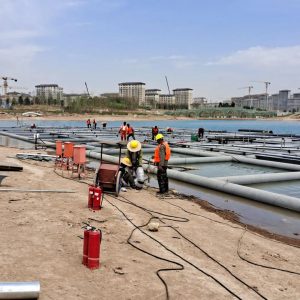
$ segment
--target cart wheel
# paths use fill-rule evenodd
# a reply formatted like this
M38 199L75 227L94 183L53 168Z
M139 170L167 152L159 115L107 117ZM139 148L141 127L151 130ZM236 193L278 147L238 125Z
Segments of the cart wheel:
M118 196L121 189L121 171L119 171L116 178L116 186L115 195Z

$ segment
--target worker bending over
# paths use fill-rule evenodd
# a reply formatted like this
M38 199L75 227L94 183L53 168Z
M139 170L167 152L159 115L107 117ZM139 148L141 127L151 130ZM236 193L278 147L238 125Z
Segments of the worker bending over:
M126 157L129 161L131 165L129 168L131 174L134 179L134 184L136 189L142 189L145 180L144 177L144 171L142 165L142 155L141 144L140 142L136 140L131 140L133 141L128 142L127 146Z
M157 167L157 177L159 188L159 194L163 194L168 192L169 190L169 186L167 173L168 159L169 161L171 155L171 151L170 147L167 142L164 141L164 136L161 134L157 134L155 138L158 144L158 145L155 150L154 155L154 163Z
M130 186L130 187L135 189L136 187L134 180L134 178L132 172L132 164L129 158L127 157L123 157L125 158L122 158L120 166L121 176L122 186L125 187Z

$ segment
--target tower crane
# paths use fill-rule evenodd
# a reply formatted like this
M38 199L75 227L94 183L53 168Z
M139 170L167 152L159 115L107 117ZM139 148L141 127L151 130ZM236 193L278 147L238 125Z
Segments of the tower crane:
M249 101L251 101L251 105L250 105L253 109L253 98L251 98L251 91L253 88L253 86L249 86L245 87L238 88L240 89L248 89Z
M170 96L170 90L168 80L166 75L165 77L166 81L169 93Z
M11 80L17 82L17 79L5 76L0 76L0 77L3 81L3 85L4 95L8 94L7 93L8 86L8 82L6 81Z
M253 82L260 83L264 83L265 85L266 100L266 104L267 110L269 110L269 106L268 95L268 88L271 83L272 82L264 81L251 81Z

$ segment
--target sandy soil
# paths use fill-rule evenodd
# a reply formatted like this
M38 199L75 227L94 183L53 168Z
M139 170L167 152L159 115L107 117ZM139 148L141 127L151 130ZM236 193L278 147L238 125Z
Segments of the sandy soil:
M146 115L139 115L134 113L130 113L127 115L99 115L95 114L91 115L87 114L58 114L60 115L48 113L38 117L25 117L20 114L14 115L16 114L10 114L6 113L4 114L0 114L0 120L16 120L18 115L19 120L26 121L30 121L34 122L36 120L60 120L73 121L82 120L85 122L89 117L92 121L94 119L101 123L101 122L106 121L106 122L113 121L121 121L119 122L127 121L131 121L160 120L181 120L192 119L185 117L177 117L166 115L161 114L157 114L152 112Z
M300 299L300 249L261 236L244 230L243 226L224 219L213 211L208 211L195 203L173 194L163 198L156 197L155 190L150 188L142 191L129 190L121 193L118 199L106 194L102 210L95 212L87 208L87 185L60 176L68 176L67 171L54 173L52 163L18 161L14 157L19 150L0 147L2 163L14 163L24 167L23 172L6 172L10 176L3 180L1 188L58 189L69 189L76 193L57 193L1 192L0 211L0 251L1 281L23 281L40 280L41 284L40 300L57 299L166 299L165 287L156 274L158 269L179 268L174 263L162 260L148 255L132 247L126 242L135 226L141 226L147 223L151 217L150 212L140 208L150 209L160 224L159 232L149 232L145 226L134 232L130 240L134 246L159 257L182 264L185 269L159 273L168 285L170 299L235 299L234 295L246 299ZM78 237L83 235L82 222L89 222L103 231L103 238L101 248L101 269L91 271L81 264L83 240ZM254 265L239 258L237 251L239 244L240 256L254 263L295 272L299 275Z

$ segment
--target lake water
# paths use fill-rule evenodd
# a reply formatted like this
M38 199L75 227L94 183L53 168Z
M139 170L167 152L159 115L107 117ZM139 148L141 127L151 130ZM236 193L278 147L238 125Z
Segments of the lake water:
M296 134L300 134L300 121L285 121L263 120L165 120L161 121L132 121L128 122L135 128L140 127L151 127L155 125L163 129L170 127L175 129L180 128L192 130L195 130L202 126L206 130L217 130L236 131L240 129L272 130L274 133L289 134L287 133ZM32 120L21 122L26 125L30 126L30 124L34 123L38 126L55 127L86 127L85 120L79 121L37 120L33 118ZM16 127L18 123L14 120L7 121L0 120L0 127ZM118 121L114 121L106 123L108 127L119 127L122 122ZM97 122L100 126L101 119ZM124 121L126 121L126 117L124 117Z

